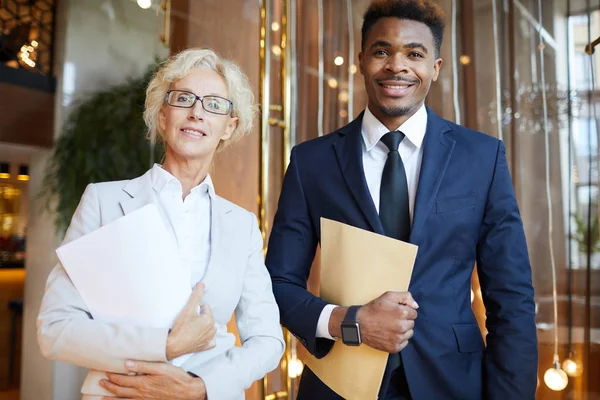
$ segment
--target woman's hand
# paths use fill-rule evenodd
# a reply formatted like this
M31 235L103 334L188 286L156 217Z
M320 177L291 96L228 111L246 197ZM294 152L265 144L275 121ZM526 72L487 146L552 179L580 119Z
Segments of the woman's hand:
M204 295L204 283L198 283L195 287L187 303L177 317L167 339L166 352L167 359L171 360L185 354L197 352L215 347L216 343L214 337L216 330L211 309L207 304L202 303L202 299ZM199 315L198 311L199 307L201 311Z
M181 369L165 363L155 363L136 361L126 361L126 370L138 374L134 376L107 373L107 380L100 380L100 386L116 396L105 396L102 400L119 399L142 399L146 400L157 399L163 400L170 399L185 400L183 399L205 400L207 396L204 381L200 378L194 378Z

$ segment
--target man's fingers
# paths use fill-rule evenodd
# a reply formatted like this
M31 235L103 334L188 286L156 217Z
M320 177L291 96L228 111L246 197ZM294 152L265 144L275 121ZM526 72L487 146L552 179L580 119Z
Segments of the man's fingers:
M406 292L388 291L381 296L382 299L387 300L393 302L397 304L402 304L410 307L416 310L420 307L417 302L413 298L410 292Z
M413 308L409 306L405 305L399 305L399 314L401 319L404 320L414 320L418 317L418 312Z
M408 344L410 342L406 341L402 343L401 344L397 352L401 352Z
M404 333L414 329L415 321L410 319L402 319L404 320L397 321L397 327L396 325L397 332Z

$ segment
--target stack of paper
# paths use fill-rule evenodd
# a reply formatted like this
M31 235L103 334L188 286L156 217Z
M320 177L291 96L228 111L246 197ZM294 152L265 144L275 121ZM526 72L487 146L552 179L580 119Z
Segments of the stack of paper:
M149 204L86 235L60 247L56 251L62 264L95 320L111 323L119 323L150 327L171 327L176 317L187 301L191 293L190 280L190 271L184 268L179 257L179 252L173 238L169 234L157 208L154 204ZM185 355L172 361L174 365L181 366L191 355Z

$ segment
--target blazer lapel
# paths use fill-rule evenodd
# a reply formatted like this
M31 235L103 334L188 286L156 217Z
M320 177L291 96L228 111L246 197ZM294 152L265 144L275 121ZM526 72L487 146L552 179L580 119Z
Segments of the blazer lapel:
M363 165L362 156L362 137L361 133L363 113L361 113L358 118L338 131L340 136L333 144L343 176L355 199L374 232L384 235L384 231L378 214L367 186Z
M152 202L152 184L150 174L151 170L143 175L130 181L123 187L123 191L127 193L130 197L120 202L120 205L124 215L136 210Z
M232 210L231 204L230 204L216 194L211 197L211 222L210 245L210 254L208 266L202 281L207 283L218 268L219 263L222 261L222 257L224 252L223 245L227 243L226 237L231 230L236 228L231 226L231 221L230 214Z
M447 122L427 108L428 117L427 126L424 142L423 155L415 204L413 222L410 238L410 243L416 243L428 214L435 200L438 191L447 168L456 142L446 134L451 129Z

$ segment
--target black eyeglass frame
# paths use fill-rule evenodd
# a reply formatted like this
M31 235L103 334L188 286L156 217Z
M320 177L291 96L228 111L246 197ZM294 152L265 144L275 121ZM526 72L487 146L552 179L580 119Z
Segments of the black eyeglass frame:
M230 100L221 96L215 95L199 96L192 92L184 90L170 90L166 92L165 98L165 102L169 105L173 107L182 108L193 108L197 101L200 100L202 106L204 110L210 113L217 115L232 115L234 106L234 103ZM203 101L205 97L214 98L218 98L224 100L228 102L230 106L228 112L224 114L215 112L206 108ZM177 92L189 94L195 97L194 102L190 106L174 105L169 102L169 95L173 92Z

